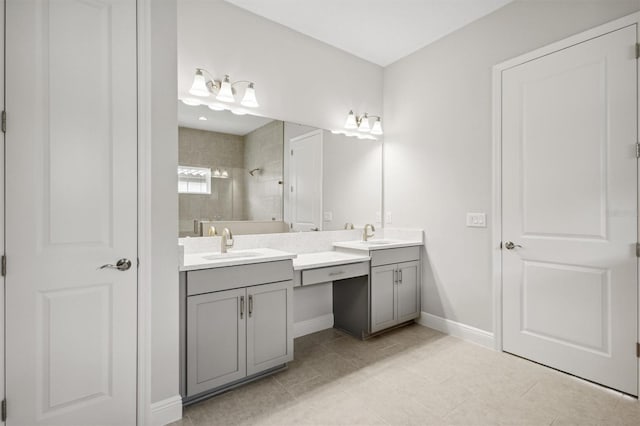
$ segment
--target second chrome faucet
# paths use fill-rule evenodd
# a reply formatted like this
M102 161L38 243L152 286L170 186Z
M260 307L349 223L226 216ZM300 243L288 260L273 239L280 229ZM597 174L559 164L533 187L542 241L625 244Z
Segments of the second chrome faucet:
M374 236L375 228L372 224L367 224L364 226L363 233L363 241L368 241L368 239L373 237ZM369 229L371 230L371 234L370 235L368 231Z
M221 253L227 253L227 249L234 246L233 238L233 235L229 229L228 228L224 228L221 235Z

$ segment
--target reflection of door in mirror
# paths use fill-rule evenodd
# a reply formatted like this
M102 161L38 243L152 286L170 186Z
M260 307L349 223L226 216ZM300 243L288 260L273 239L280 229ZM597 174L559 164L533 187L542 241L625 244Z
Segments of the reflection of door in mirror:
M322 230L322 181L323 134L322 130L316 130L291 139L290 143L289 190L290 226L292 231L317 231Z

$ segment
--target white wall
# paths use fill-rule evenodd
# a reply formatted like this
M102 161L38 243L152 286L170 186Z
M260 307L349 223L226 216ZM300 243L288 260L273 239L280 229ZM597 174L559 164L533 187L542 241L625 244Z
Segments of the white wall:
M254 80L260 107L256 110L258 114L277 119L328 129L342 128L347 113L351 108L360 113L365 111L375 115L380 113L382 108L382 68L275 23L219 0L180 0L178 7L178 84L180 96L188 94L196 67L208 69L217 79L229 74L233 80Z
M177 91L176 60L176 0L152 0L151 5L150 34L150 73L140 78L148 78L151 91L150 129L151 141L150 166L151 187L150 196L152 214L151 221L151 403L157 402L179 395L179 348L178 293L178 254L177 247L178 225L177 167L178 159Z
M517 1L384 68L385 159L385 209L393 212L393 227L419 227L425 230L428 259L424 269L423 311L485 330L492 331L491 229L465 228L465 212L487 212L491 224L492 189L491 100L492 92L491 67L495 64L640 9L640 0L560 0L555 1Z

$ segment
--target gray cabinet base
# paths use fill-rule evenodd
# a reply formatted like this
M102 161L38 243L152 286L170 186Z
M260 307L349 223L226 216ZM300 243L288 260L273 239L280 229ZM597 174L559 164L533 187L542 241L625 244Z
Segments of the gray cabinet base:
M276 373L286 370L289 366L287 364L283 364L242 379L201 393L190 397L182 396L182 401L184 407L218 395L229 391L238 387Z
M333 298L334 328L344 331L360 339L365 339L369 334L369 321L370 315L369 308L370 304L369 283L369 276L361 276L352 278L334 281L333 284Z

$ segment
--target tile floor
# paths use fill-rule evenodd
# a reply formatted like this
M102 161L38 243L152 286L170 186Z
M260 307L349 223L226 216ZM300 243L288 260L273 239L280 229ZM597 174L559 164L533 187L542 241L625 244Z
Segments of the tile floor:
M640 425L640 403L635 399L519 358L471 344L419 325L411 325L363 342L332 329L299 338L295 342L295 359L285 371L186 408L183 419L173 426L234 425L552 425Z

